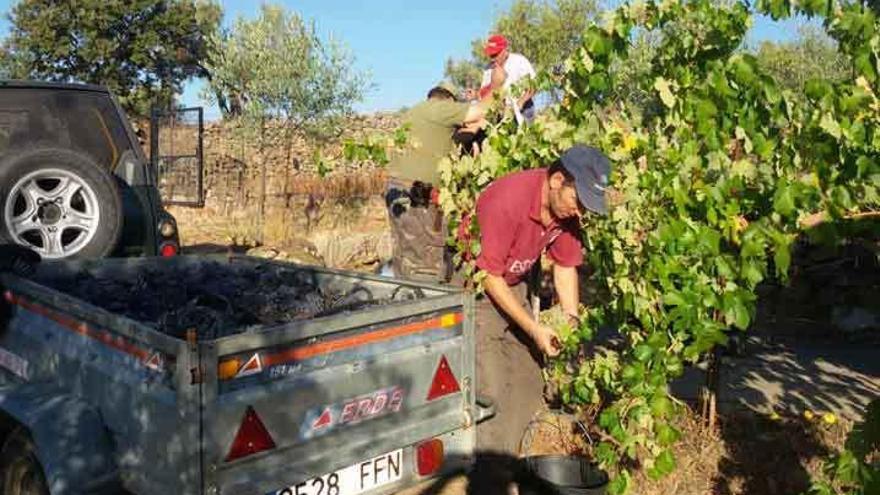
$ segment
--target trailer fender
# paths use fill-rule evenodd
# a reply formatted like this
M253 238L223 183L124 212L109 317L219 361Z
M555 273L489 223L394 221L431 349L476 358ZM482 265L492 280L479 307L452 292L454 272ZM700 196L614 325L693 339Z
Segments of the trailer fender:
M98 411L80 399L47 386L30 384L25 387L0 387L0 409L28 430L36 448L37 457L40 462L52 495L62 495L75 494L96 489L99 485L112 480L116 471L111 437Z

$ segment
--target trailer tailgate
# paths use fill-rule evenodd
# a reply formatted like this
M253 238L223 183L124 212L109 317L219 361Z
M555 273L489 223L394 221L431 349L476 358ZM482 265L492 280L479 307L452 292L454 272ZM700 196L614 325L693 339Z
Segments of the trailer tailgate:
M208 493L279 493L283 495L352 495L358 493L386 493L434 473L431 458L418 463L415 445L438 437L444 445L428 447L429 451L460 463L473 449L473 353L472 300L460 292L404 304L374 309L332 320L330 328L320 329L321 319L314 320L299 328L276 329L269 334L243 335L199 345L203 371L203 469Z

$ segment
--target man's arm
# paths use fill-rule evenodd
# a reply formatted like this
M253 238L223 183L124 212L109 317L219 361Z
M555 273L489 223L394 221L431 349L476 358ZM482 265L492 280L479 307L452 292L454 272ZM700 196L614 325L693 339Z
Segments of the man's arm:
M487 112L493 101L494 91L502 87L507 75L503 67L492 67L490 79L491 91L487 91L476 104L470 106L464 120L463 124L467 125L476 123L484 120Z
M484 96L475 104L471 105L468 109L463 124L468 125L478 123L485 124L484 120L487 112L493 101L493 93L495 89L495 84L493 81L493 90L486 92Z
M578 273L576 267L566 267L554 262L553 267L554 283L560 304L563 310L568 315L578 317L579 295Z
M488 106L488 103L484 103L481 99L480 102L476 104L470 105L465 115L463 123L466 126L479 123L483 121L485 117Z
M583 263L583 251L582 244L576 232L578 226L574 225L564 231L549 247L548 253L553 262L553 273L557 296L564 313L577 318L580 300L577 268Z
M521 328L531 337L541 351L551 357L559 354L559 346L558 337L551 328L541 325L533 319L519 302L504 279L500 276L487 273L483 284L486 291L495 303Z
M524 104L533 97L536 93L535 89L527 89L517 101L518 108L522 109Z

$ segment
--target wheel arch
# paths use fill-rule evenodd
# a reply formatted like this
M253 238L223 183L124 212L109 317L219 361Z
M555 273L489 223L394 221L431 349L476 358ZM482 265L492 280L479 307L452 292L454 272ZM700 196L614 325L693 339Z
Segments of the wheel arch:
M11 434L20 428L25 430L34 444L36 456L40 464L52 495L64 495L81 493L85 487L91 490L116 481L117 475L112 436L102 420L99 412L79 398L40 386L27 386L8 391L0 391L0 432L4 444Z

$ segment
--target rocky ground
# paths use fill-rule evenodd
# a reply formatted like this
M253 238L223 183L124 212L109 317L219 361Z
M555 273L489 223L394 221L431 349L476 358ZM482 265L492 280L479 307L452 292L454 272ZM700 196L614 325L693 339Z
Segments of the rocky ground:
M678 467L672 474L660 480L652 480L640 473L635 474L630 495L793 495L804 493L809 487L811 478L820 470L823 459L832 452L841 448L851 423L844 421L828 424L816 418L808 420L801 416L767 416L748 411L739 411L721 415L718 427L714 430L707 430L695 414L688 412L678 419L676 426L682 433L682 440L673 448ZM536 429L536 438L531 450L532 454L589 454L590 448L579 428L567 418L547 412L540 416L543 421ZM509 495L501 486L495 491L475 491L469 488L476 474L459 474L426 482L398 495Z

